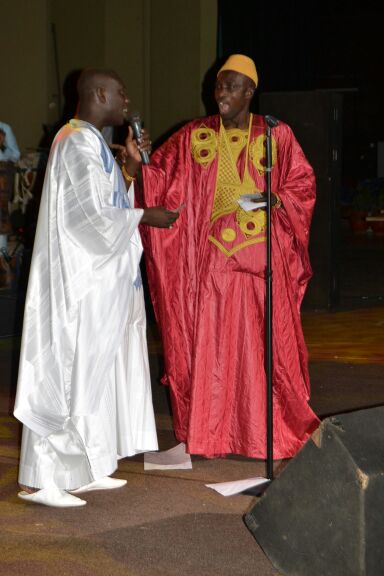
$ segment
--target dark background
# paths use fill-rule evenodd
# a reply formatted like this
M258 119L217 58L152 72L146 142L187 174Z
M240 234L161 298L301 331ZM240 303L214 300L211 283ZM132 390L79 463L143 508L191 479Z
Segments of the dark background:
M259 93L275 91L321 90L337 90L343 94L344 137L343 142L343 181L353 182L358 179L376 176L377 141L384 140L384 116L383 37L384 6L376 6L374 2L318 1L287 0L283 2L263 2L218 0L218 57L224 57L232 53L245 53L255 60L259 74Z
M384 120L383 35L384 6L377 7L373 2L319 1L288 0L276 3L218 0L218 41L217 52L220 63L233 53L247 54L254 59L259 75L259 84L253 103L253 111L273 115L289 124L315 171L317 183L317 197L311 229L309 251L314 274L304 299L304 308L336 309L378 304L384 302L384 236L368 230L357 236L352 229L351 218L359 187L366 182L379 182L384 194L384 178L378 179L378 143L384 140Z

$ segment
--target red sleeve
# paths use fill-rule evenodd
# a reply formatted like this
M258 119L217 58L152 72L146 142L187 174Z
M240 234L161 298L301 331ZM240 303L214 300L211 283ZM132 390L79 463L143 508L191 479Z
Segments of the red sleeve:
M276 184L276 189L283 202L297 240L301 244L303 249L307 249L309 237L309 233L313 210L315 202L315 176L312 168L305 157L304 153L291 130L285 123L278 127L279 132L276 134L278 150L278 161L279 165L278 180Z

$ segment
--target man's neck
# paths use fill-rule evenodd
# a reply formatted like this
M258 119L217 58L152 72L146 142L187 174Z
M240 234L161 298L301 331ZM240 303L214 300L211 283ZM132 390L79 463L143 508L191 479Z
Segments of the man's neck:
M81 110L81 109L77 111L76 117L77 119L88 123L91 124L100 131L101 131L105 124L98 114L93 114L92 111L87 112L86 110Z
M237 128L235 129L247 130L249 126L250 113L248 110L245 114L232 119L223 119L222 117L222 123L225 129L227 130Z

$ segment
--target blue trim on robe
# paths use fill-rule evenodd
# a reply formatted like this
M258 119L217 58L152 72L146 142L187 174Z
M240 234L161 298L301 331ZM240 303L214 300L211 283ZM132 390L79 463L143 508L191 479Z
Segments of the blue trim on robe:
M130 203L124 179L119 166L117 165L109 147L102 135L97 129L90 124L87 125L98 138L101 144L101 158L103 162L105 173L111 174L114 166L116 163L116 168L114 176L113 206L121 209L130 208Z
M113 205L117 208L122 209L126 209L131 207L125 181L121 171L113 156L109 147L102 135L93 125L85 121L75 120L76 124L84 125L94 133L100 141L101 147L100 155L103 162L104 169L107 174L111 174L114 166L116 163L116 169L114 175ZM137 276L133 283L136 290L139 290L143 287L140 267L138 267Z

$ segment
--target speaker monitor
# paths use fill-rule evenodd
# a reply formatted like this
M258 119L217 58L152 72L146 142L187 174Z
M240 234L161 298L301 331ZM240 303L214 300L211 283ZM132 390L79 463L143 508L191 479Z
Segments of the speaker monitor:
M339 415L325 419L311 438L267 489L244 519L246 524L274 566L286 576L383 576L384 569L384 406Z

